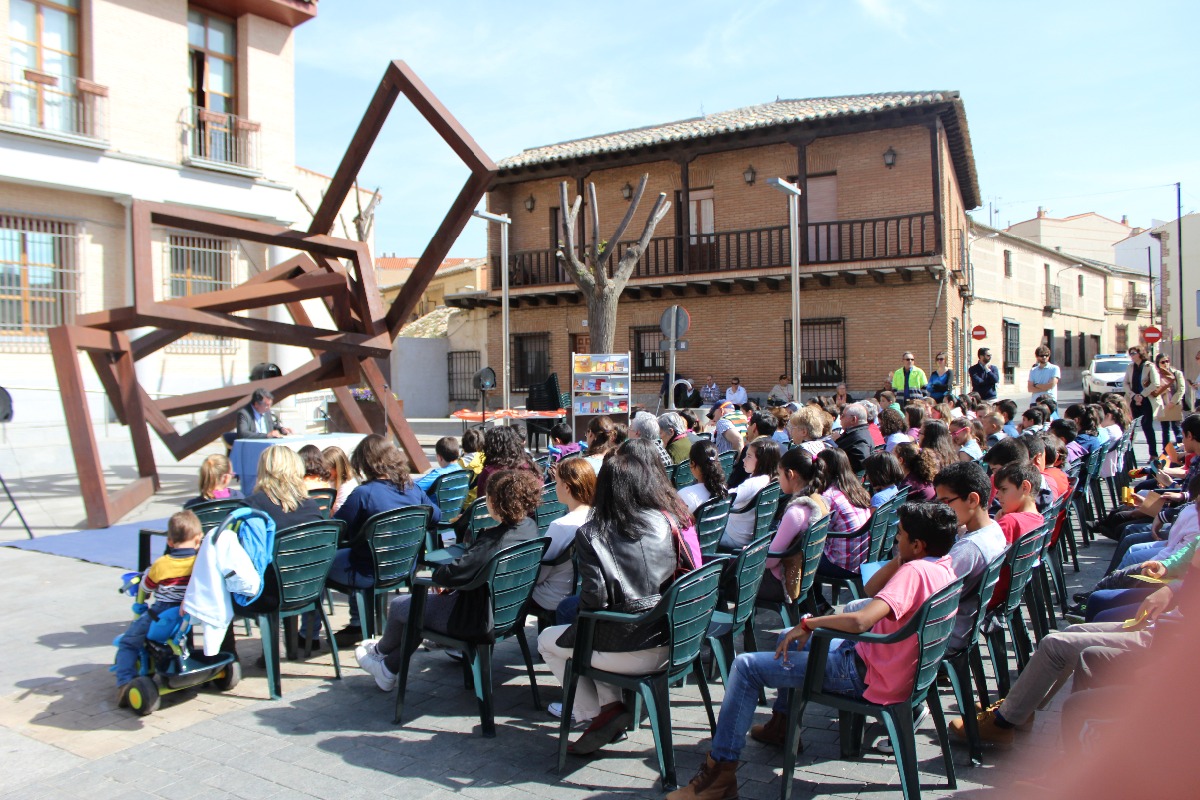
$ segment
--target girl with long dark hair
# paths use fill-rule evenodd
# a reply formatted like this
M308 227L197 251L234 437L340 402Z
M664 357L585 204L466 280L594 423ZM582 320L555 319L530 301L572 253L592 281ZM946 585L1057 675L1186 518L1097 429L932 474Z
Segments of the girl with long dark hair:
M829 506L820 494L826 489L825 462L811 456L801 448L792 448L780 457L777 473L781 491L791 497L769 549L773 552L784 552L815 522L829 513ZM789 568L781 560L768 558L765 565L765 572L758 596L767 602L784 602Z
M818 570L819 575L842 578L853 577L868 554L869 532L866 527L871 515L871 498L855 474L844 451L838 448L829 448L816 456L824 462L828 485L822 495L833 513L829 533L856 534L851 536L837 536L827 539Z
M690 513L694 513L699 506L713 497L721 498L728 495L724 471L719 461L716 448L711 442L701 440L692 445L689 454L689 467L696 482L680 490L679 495Z

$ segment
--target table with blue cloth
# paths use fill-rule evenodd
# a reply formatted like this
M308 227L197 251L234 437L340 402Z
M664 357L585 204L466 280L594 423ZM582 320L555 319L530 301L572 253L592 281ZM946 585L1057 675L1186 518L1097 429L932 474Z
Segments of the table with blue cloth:
M340 447L349 456L365 435L356 433L327 433L329 434L292 435L275 438L239 439L234 441L230 455L232 469L240 478L241 490L248 496L253 492L256 481L259 458L264 450L274 445L284 445L296 451L309 444L315 445L322 450L331 446Z

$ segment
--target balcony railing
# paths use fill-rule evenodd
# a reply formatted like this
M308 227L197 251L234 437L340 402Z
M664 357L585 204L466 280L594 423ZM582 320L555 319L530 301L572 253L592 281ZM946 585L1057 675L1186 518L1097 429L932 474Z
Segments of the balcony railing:
M234 115L192 106L184 109L182 119L185 137L185 161L192 165L227 169L254 174L260 174L260 124Z
M87 139L102 143L106 138L106 123L108 88L81 78L71 78L13 66L0 61L0 124L10 128L22 129L54 137Z
M786 267L790 265L790 231L787 225L753 229L682 236L665 236L652 239L634 271L633 277L659 277L668 279L691 275ZM808 265L878 260L932 255L937 251L932 212L874 219L816 223L808 225ZM560 249L516 251L510 254L510 287L568 285L571 281L560 261ZM616 262L635 242L620 242L608 263L610 274ZM500 273L493 258L492 283L494 289L500 289Z
M1130 310L1136 310L1148 308L1148 294L1142 293L1131 290L1127 290L1124 296L1124 308Z
M1044 288L1044 309L1049 310L1057 310L1061 309L1061 287L1047 284Z

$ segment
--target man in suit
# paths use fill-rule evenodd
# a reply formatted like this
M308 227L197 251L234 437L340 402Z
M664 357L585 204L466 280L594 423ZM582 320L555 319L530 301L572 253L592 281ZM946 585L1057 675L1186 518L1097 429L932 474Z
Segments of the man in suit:
M237 420L236 439L250 439L273 438L292 434L291 430L282 426L278 419L270 410L273 403L273 394L268 390L260 388L253 392L251 403L238 411Z

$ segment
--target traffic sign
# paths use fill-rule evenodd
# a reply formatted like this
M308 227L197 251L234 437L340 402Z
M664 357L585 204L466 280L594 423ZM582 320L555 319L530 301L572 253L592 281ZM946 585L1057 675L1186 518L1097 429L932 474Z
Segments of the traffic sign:
M1142 332L1142 336L1144 341L1149 344L1154 344L1158 342L1162 339L1162 333L1160 329L1154 326L1146 327Z
M986 338L987 334L986 328L982 325L977 325L972 328L971 335L974 340L982 340Z
M664 311L660 320L660 329L664 337L680 338L687 332L690 325L690 315L682 306L674 305ZM674 331L672 331L672 319L674 323Z
M688 340L675 340L675 350L680 351L684 351L688 350ZM659 351L671 351L671 339L660 339Z

